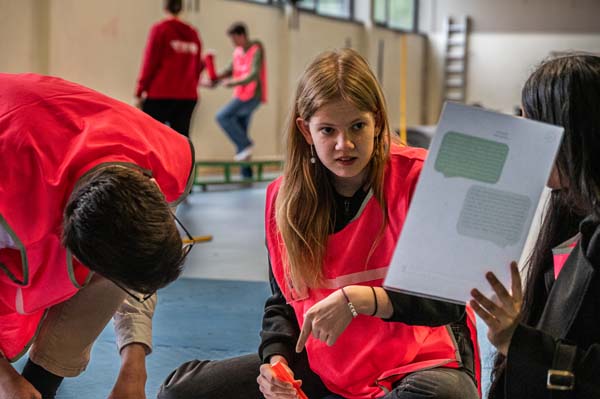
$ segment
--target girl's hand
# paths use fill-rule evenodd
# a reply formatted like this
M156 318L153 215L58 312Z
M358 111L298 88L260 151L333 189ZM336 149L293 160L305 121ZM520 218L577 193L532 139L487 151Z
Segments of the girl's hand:
M260 368L260 373L257 379L259 385L259 389L266 399L296 399L297 397L296 391L292 384L278 379L272 369L271 365L278 361L282 363L292 377L295 375L287 366L287 362L285 358L278 355L273 355L270 360L270 364L262 364ZM301 384L300 380L296 381Z
M347 302L341 290L337 290L311 307L305 314L302 329L296 347L296 352L300 353L303 349L311 333L315 339L325 342L328 346L332 346L338 338L351 322L353 317L348 307Z
M471 292L472 298L469 303L478 316L486 323L489 328L487 336L489 340L497 349L501 353L506 356L514 332L520 320L523 299L521 281L518 269L516 262L511 262L511 274L512 296L492 272L486 273L486 278L494 290L497 298L493 301L484 296L481 292L474 288Z

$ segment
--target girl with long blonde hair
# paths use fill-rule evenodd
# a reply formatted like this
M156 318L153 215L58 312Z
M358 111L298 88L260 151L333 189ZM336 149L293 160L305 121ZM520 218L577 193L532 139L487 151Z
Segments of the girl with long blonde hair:
M392 140L383 93L366 60L352 49L323 52L311 62L299 80L286 131L286 160L283 176L267 188L265 223L273 295L266 301L259 353L216 362L189 362L170 375L158 398L232 398L241 395L252 398L297 398L299 386L309 398L468 398L478 398L474 374L474 349L466 323L464 306L423 299L386 291L381 285L399 236L426 153L422 150L398 145ZM284 369L294 382L284 381L277 373L277 367Z

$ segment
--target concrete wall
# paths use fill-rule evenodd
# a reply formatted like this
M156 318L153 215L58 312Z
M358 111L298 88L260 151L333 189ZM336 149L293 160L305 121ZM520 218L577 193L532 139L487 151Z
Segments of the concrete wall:
M48 68L48 12L49 0L0 0L0 57L0 72L14 73L29 72L46 73Z
M161 0L19 0L0 0L0 37L9 39L0 41L0 72L35 72L56 75L88 86L131 104L147 34L151 25L163 16ZM383 70L382 81L389 105L392 124L398 126L400 84L399 80L400 44L401 34L361 23L342 21L301 12L296 27L290 27L290 19L285 9L233 0L204 0L185 2L192 7L181 16L199 29L205 48L215 49L217 67L221 68L229 64L232 48L225 31L232 22L242 20L248 25L251 37L260 39L265 46L269 84L269 101L257 111L251 125L251 135L255 142L257 156L280 155L283 129L297 79L307 63L320 51L350 45L367 57L375 69ZM201 89L201 101L194 116L191 134L199 159L230 159L235 150L213 119L217 110L231 98L231 89ZM408 99L407 115L409 124L421 123L423 96L422 90L425 40L423 36L408 34ZM379 40L384 42L383 65L378 65Z
M473 21L470 41L467 102L510 113L519 103L521 85L535 65L552 52L572 49L600 52L600 28L595 16L600 15L600 2L595 0L420 0L420 28L427 37L413 34L406 35L408 48L407 117L409 125L437 122L440 108L444 46L443 19L447 16L471 15ZM0 0L0 71L49 73L84 84L130 103L147 35L151 25L162 17L161 0ZM256 142L258 155L275 155L281 153L281 134L296 80L304 67L314 55L321 51L350 44L368 58L374 70L379 71L389 106L393 127L399 124L400 63L401 33L372 26L368 21L368 9L362 0L356 9L365 23L350 23L301 12L295 29L289 27L290 20L284 9L232 0L203 0L186 3L200 6L185 13L183 17L199 29L206 48L216 49L217 65L221 67L229 61L231 45L224 31L235 20L246 20L252 36L263 40L268 61L269 87L269 103L257 110L250 132ZM201 90L202 99L193 121L192 134L200 158L230 158L234 149L214 121L215 112L230 99L230 89ZM383 40L383 55L378 53Z
M97 1L65 0L51 0L49 17L50 23L49 73L93 88L126 102L132 103L135 81L140 63L146 35L151 24L162 16L160 0Z
M478 33L483 32L510 32L514 33L523 32L600 33L600 27L597 16L600 12L600 3L596 0L419 0L420 6L420 28L428 32L437 32L442 30L444 17L450 15L457 16L467 14L473 18L473 31Z
M429 123L436 123L441 103L445 38L442 28L444 18L448 16L457 17L470 16L472 21L468 55L467 103L480 103L486 107L511 114L515 106L520 106L520 90L525 80L540 62L556 51L576 50L600 52L600 26L597 22L597 17L600 13L600 2L592 0L501 0L421 0L420 28L429 36L428 119Z
M375 71L380 70L382 74L380 78L387 101L390 120L393 128L398 128L400 118L401 78L401 59L402 37L406 39L407 58L406 63L406 110L407 126L423 124L426 113L425 102L427 96L426 87L426 59L427 37L411 34L403 35L387 29L373 28L369 38L369 50L368 57ZM383 65L378 68L377 55L380 40L383 44Z

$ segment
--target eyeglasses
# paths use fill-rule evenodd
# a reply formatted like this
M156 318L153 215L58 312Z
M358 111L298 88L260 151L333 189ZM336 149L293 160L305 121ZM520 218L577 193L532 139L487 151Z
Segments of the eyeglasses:
M142 296L131 291L124 286L119 283L115 280L110 279L111 283L112 282L136 301L140 303L144 303L154 295L156 291L151 292L153 293L146 294Z
M182 264L185 259L189 253L196 242L208 241L213 238L208 236L204 237L198 237L194 238L188 230L176 216L173 212L172 215L174 220L178 226L182 229L186 236L186 238L182 239L183 247ZM116 281L111 279L111 281L132 298L139 303L143 303L149 299L154 295L155 291L151 293L141 296L131 291L127 288Z
M199 240L194 238L189 231L176 216L175 213L171 213L175 221L178 225L184 232L187 238L182 240L183 244L183 256L182 261L185 259L191 250L195 243L199 241Z

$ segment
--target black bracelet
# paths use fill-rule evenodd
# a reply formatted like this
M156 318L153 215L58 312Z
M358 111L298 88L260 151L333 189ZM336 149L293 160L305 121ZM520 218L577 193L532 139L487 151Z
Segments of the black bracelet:
M373 313L369 316L374 316L377 314L378 308L378 303L377 296L375 290L376 289L372 286L369 288L371 288L373 293L374 299L374 308Z

